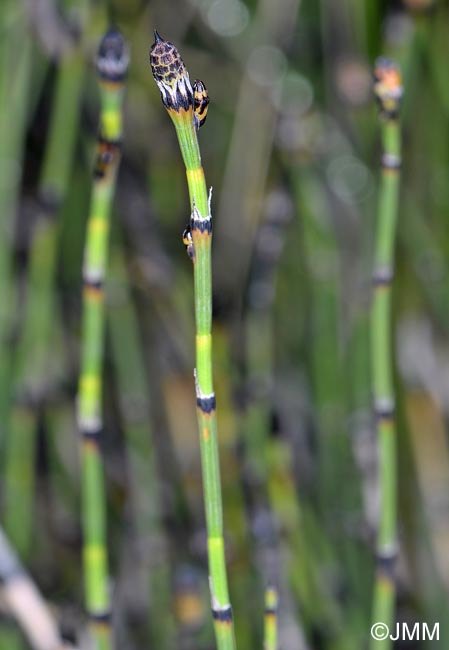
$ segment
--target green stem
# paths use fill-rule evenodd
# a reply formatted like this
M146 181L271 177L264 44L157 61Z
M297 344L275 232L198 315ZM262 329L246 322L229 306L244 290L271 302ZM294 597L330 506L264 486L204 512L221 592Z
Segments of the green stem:
M216 641L219 650L231 650L235 648L234 628L227 582L223 533L222 500L216 420L216 405L212 374L212 276L211 263L212 219L204 172L202 167L193 110L193 93L187 72L178 51L172 44L165 41L156 32L156 41L149 52L153 74L161 92L162 99L174 124L185 166L190 197L191 211L190 226L194 249L194 282L196 333L196 368L195 373L198 419L208 542L210 585ZM167 61L172 63L169 69Z
M399 191L401 142L400 128L397 117L397 106L392 110L390 103L384 103L384 96L378 94L382 107L383 116L382 129L382 173L380 189L373 278L374 291L371 315L371 356L373 388L379 450L380 513L377 543L377 565L373 609L373 623L380 622L385 624L391 629L394 623L395 591L394 562L397 550L397 502L396 435L394 416L394 400L391 328L391 288L394 275L394 251L397 222ZM391 648L391 639L379 641L372 639L370 648ZM383 61L384 69L392 70L392 63Z
M110 215L120 154L120 142L122 134L122 106L125 76L128 60L126 45L118 32L110 30L102 40L97 60L97 67L101 80L101 126L97 149L97 161L86 238L83 273L83 305L81 362L78 395L78 423L82 440L82 518L84 538L83 558L84 566L86 607L91 620L91 627L96 650L108 650L111 646L110 599L109 595L106 518L106 501L103 464L100 449L100 436L103 428L102 407L102 376L105 316L104 297L104 280L106 273Z

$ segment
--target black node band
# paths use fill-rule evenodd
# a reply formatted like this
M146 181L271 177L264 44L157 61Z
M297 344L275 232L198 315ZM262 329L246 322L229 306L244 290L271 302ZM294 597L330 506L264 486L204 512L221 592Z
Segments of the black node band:
M105 612L100 614L98 613L89 612L88 615L90 620L93 622L109 625L111 624L111 612Z
M394 576L397 554L395 551L393 554L383 555L379 552L376 556L376 565L377 571L391 578L395 577Z
M276 607L268 607L266 608L265 609L265 615L270 616L268 615L275 616L276 616L278 612Z
M381 159L381 165L383 169L396 171L401 169L402 165L402 161L400 157L393 156L388 154L384 154Z
M383 115L387 120L394 121L398 120L399 116L400 107L396 107L398 108L390 109L382 108L382 113Z
M210 216L206 218L199 218L191 217L190 223L191 231L198 231L202 233L212 234L212 219Z
M190 93L184 94L177 87L173 97L169 91L165 94L160 90L161 98L163 104L167 110L173 110L178 113L182 109L188 111L193 105L193 97Z
M374 405L374 411L376 419L381 420L390 420L394 419L395 413L395 406L393 405L390 406L386 405Z
M97 138L97 146L100 145L104 145L111 148L118 150L122 149L122 140L121 138L117 139L110 139L106 137L102 134L100 133Z
M198 408L204 413L209 414L215 410L216 410L216 401L215 394L205 397L197 397L196 402Z
M103 179L114 166L117 162L121 148L121 140L111 140L107 138L100 132L97 142L96 162L93 172L94 178L97 180Z
M127 70L123 71L113 70L111 67L108 71L103 67L97 66L97 72L100 79L106 82L113 84L121 85L125 81L127 74Z
M81 429L80 433L84 441L90 441L95 443L98 445L100 441L102 431L102 427L99 428L95 430L87 429Z
M233 607L229 606L221 609L212 609L213 620L225 623L231 623L233 619L232 608Z
M372 277L372 282L374 287L387 287L393 283L394 277L394 271L391 269L378 269L374 271Z
M83 286L86 288L94 289L98 291L100 291L104 288L104 283L103 279L98 279L94 280L87 278L83 278Z
M40 208L45 214L45 216L54 217L59 209L62 203L61 198L55 193L48 190L46 191L44 190L39 193L38 198L38 204Z

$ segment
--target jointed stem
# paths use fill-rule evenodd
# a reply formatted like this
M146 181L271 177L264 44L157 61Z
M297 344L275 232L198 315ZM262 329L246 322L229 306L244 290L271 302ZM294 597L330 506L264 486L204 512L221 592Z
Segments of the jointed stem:
M196 365L195 378L207 529L211 599L216 639L219 650L233 650L235 646L232 612L228 592L223 534L221 487L216 422L216 406L212 374L212 341L211 332L212 310L212 283L211 260L212 220L204 173L202 166L194 119L193 104L193 93L188 74L177 50L172 44L162 40L156 32L156 40L149 53L154 77L160 89L163 102L174 124L185 166L190 197L191 211L190 226L194 249L194 279L196 334ZM166 64L170 58L170 67Z
M382 135L383 152L375 256L375 264L373 276L374 292L371 316L371 346L374 401L379 446L380 518L377 545L377 566L373 610L373 622L385 623L391 630L394 620L394 604L395 588L394 563L397 550L397 505L396 435L394 419L394 394L392 374L391 313L391 287L394 275L394 249L396 230L399 192L400 146L400 129L397 117L402 90L399 71L392 62L380 59L376 68L377 85L376 90L383 114ZM372 648L379 648L379 643L385 648L391 647L391 641L388 637L381 641L373 639L371 643Z
M108 650L112 647L110 625L110 600L108 590L108 571L106 517L106 503L102 460L100 450L100 437L103 425L102 412L102 373L105 311L104 302L104 280L106 272L110 214L120 153L122 126L121 112L125 75L128 63L128 56L125 43L118 32L110 30L101 42L97 63L97 68L101 78L101 127L98 142L94 184L87 230L83 272L83 311L81 364L78 397L78 420L82 443L82 501L84 544L83 552L86 608L91 619L91 625L96 650Z

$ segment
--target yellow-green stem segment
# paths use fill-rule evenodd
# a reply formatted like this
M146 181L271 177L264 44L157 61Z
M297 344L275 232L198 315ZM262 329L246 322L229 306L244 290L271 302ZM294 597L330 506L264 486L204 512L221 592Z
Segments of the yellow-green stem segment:
M273 587L267 587L265 591L264 635L264 650L278 650L278 636L277 632L278 628L278 591Z
M195 375L197 406L207 530L210 583L212 610L217 646L219 650L235 650L234 627L227 582L223 533L222 502L216 420L216 405L213 387L212 366L212 280L211 263L212 219L204 172L202 166L193 109L193 92L188 73L176 47L155 33L156 39L150 50L150 61L154 78L160 90L163 103L173 121L186 170L191 212L190 227L194 251L193 257L196 330L196 366Z

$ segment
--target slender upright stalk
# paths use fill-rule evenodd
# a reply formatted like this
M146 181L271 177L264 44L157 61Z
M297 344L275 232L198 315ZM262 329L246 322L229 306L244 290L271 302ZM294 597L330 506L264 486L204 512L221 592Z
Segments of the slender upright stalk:
M264 640L264 650L277 650L278 648L277 634L278 612L278 593L275 587L267 587L265 591Z
M373 623L382 622L391 629L394 621L395 591L394 563L397 552L397 501L396 437L394 417L395 405L392 372L391 311L391 287L394 275L394 252L398 207L401 154L401 137L398 116L402 92L402 81L398 66L390 60L382 58L376 62L374 88L380 107L382 122L382 172L379 201L373 279L374 291L371 315L371 354L373 390L379 450L380 514L377 543L377 562L373 609ZM391 648L391 639L379 640L371 639L371 648Z
M198 119L194 114L194 95L187 70L175 46L164 40L155 31L155 42L150 49L150 59L153 75L161 93L162 101L174 124L186 170L191 209L190 230L192 241L189 253L193 261L196 328L196 368L195 372L196 396L201 452L205 508L206 512L211 600L217 646L221 650L231 650L235 648L234 628L227 583L223 534L222 503L216 420L216 401L213 387L211 322L212 318L212 283L211 260L212 225L211 207L202 166L197 136Z
M84 547L83 554L86 608L91 619L91 625L96 650L108 650L111 646L110 613L110 601L108 591L108 571L106 521L106 505L103 470L100 448L100 437L103 425L102 410L102 374L105 312L103 287L106 269L110 214L120 153L120 144L122 133L122 105L124 90L124 82L129 60L128 49L121 34L111 28L100 43L97 61L97 70L100 79L101 93L101 125L97 147L97 156L84 256L83 277L83 308L81 364L78 394L78 424L82 440L82 500Z

